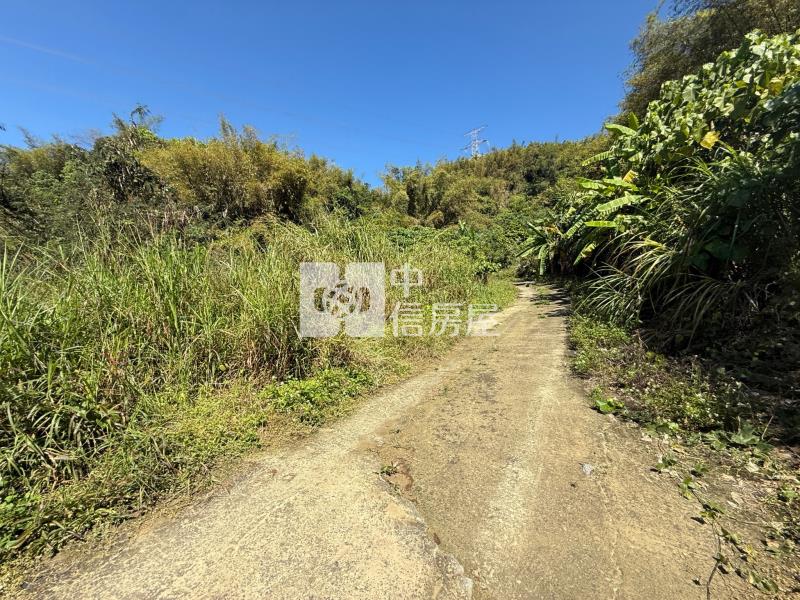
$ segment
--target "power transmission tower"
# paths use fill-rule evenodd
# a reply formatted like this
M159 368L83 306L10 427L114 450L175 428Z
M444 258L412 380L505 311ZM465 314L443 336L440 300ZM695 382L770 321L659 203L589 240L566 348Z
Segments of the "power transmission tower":
M470 137L470 142L461 150L465 151L469 151L473 158L477 157L481 155L480 150L481 145L488 144L488 139L480 139L480 132L488 127L485 125L469 131L464 135Z

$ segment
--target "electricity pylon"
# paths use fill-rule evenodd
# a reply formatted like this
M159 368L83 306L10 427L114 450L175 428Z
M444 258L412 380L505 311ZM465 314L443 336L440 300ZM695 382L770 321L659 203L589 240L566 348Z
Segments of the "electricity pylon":
M469 151L473 158L480 156L480 148L482 144L488 144L488 140L479 138L481 131L488 127L485 125L469 131L464 135L470 137L470 142L461 150L465 151Z

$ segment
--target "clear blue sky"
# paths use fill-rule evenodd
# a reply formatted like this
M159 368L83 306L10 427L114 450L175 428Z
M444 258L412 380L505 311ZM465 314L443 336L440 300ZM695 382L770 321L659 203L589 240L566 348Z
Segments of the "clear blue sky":
M207 137L215 133L220 112L237 125L252 124L265 136L277 134L289 144L325 156L374 184L387 163L400 165L458 156L467 129L486 124L485 135L494 147L513 142L579 138L598 131L606 117L614 114L623 92L623 72L631 60L628 44L657 0L614 0L409 2L378 0L351 2L288 0L278 2L153 1L7 2L0 10L0 123L6 124L0 143L20 144L19 125L39 136L83 134L92 129L107 130L113 112L126 116L137 102L164 117L161 135Z

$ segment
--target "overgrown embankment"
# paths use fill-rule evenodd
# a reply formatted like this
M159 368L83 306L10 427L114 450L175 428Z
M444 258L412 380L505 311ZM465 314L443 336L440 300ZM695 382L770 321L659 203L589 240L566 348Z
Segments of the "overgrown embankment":
M798 458L800 319L797 302L800 248L800 137L795 129L800 115L800 32L768 37L756 31L748 35L740 47L723 53L696 73L665 84L640 120L631 114L628 125L608 125L615 138L609 149L585 164L600 174L575 180L573 193L562 195L544 218L533 224L525 253L527 271L569 276L577 310L571 322L577 372L592 379L594 408L634 420L646 427L645 437L661 449L654 470L675 477L681 494L698 504L697 521L708 523L721 544L714 573L735 572L764 592L797 590L792 574L798 563Z
M479 263L452 245L426 235L419 242L371 223L323 218L311 229L282 222L229 230L210 243L200 243L163 232L144 242L119 234L77 244L69 256L24 248L17 257L7 254L0 273L0 384L4 406L0 420L2 439L0 537L4 557L52 548L78 537L97 522L122 519L138 514L163 495L201 485L216 462L260 444L262 428L276 422L314 427L347 409L355 396L399 369L407 358L446 346L442 337L355 339L343 336L327 339L302 339L297 335L300 261L383 262L392 269L407 262L424 273L424 287L414 288L408 302L507 303L515 294L507 281L484 282ZM387 312L400 297L398 289L389 286Z
M660 98L651 103L641 122L632 115L630 126L608 125L616 137L610 149L594 158L600 177L577 179L575 193L561 196L546 221L533 227L527 252L533 267L542 272L576 275L588 281L584 303L595 312L623 324L645 323L660 331L661 341L680 347L746 331L762 323L779 319L797 331L797 258L800 251L800 176L800 138L795 130L800 114L800 33L769 37L753 32L738 49L726 52L699 72L664 84ZM778 351L798 357L797 338L774 340Z
M637 330L652 351L677 357L699 355L697 370L719 370L741 388L788 400L772 406L773 431L796 431L797 366L800 359L800 314L797 304L800 246L800 137L794 129L800 115L800 33L768 37L756 32L748 35L741 47L724 53L697 73L664 84L659 99L651 103L641 122L632 116L630 126L608 125L616 137L610 148L586 163L601 170L599 178L577 178L573 194L564 194L539 223L532 224L523 267L534 272L567 275L575 281L576 303L582 314L625 330ZM735 393L724 386L713 390L701 385L713 402L668 404L659 412L656 401L648 403L649 418L664 418L693 429L737 427L742 416ZM785 442L797 443L796 434L788 433ZM694 381L694 370L688 370L685 379Z
M55 548L101 522L133 517L160 497L201 485L214 464L262 443L263 431L313 427L345 411L359 393L400 369L407 358L436 351L449 343L441 337L308 340L297 335L300 262L383 262L390 270L406 263L422 271L424 284L404 299L428 307L435 302L504 304L514 296L510 283L494 275L513 257L513 235L499 244L467 224L441 231L423 226L383 190L374 189L324 159L262 140L249 128L238 131L222 118L219 136L208 140L160 138L155 132L159 121L140 105L127 121L115 116L112 133L97 137L90 146L28 138L28 148L0 146L0 234L3 238L0 303L0 557ZM401 297L390 286L387 310Z

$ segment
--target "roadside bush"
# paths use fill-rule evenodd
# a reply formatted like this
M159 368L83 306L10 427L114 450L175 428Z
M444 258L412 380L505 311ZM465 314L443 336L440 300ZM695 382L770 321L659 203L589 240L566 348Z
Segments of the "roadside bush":
M223 119L220 137L204 142L189 138L171 140L141 153L141 161L162 179L167 187L175 196L179 206L200 211L206 218L215 217L235 221L269 214L296 221L300 216L309 175L307 165L301 156L288 153L279 149L276 143L267 143L260 141L254 131L247 128L240 134Z
M792 288L800 238L798 202L800 165L800 138L794 128L800 116L800 34L769 37L753 32L738 49L723 53L715 63L706 65L699 73L664 85L659 100L652 102L641 124L633 119L629 128L618 124L608 126L617 136L610 150L596 157L605 174L601 179L579 179L580 192L562 197L549 222L533 224L526 254L537 258L542 271L588 275L585 307L625 325L661 319L673 343L685 345L699 335L736 331L749 326L775 295L785 295Z

